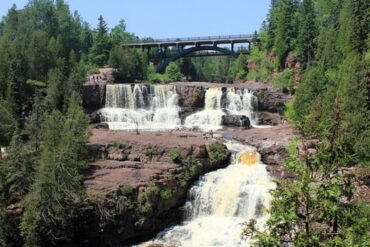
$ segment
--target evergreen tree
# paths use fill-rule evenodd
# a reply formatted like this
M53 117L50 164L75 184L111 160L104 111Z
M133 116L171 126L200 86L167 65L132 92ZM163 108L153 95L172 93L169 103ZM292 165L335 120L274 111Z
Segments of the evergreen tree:
M279 246L283 245L306 246L367 246L370 242L370 235L367 230L370 226L369 210L368 206L355 205L351 202L354 195L353 174L343 174L341 168L343 159L340 146L340 131L338 123L332 125L332 135L322 143L320 154L315 158L307 154L299 155L295 142L288 148L290 156L285 162L284 167L296 175L295 180L281 180L277 182L277 187L272 192L273 197L270 210L271 214L264 232L256 228L256 220L250 220L243 235L254 238L259 246Z
M10 143L12 136L14 132L17 128L17 122L16 120L10 112L3 104L4 103L0 102L0 117L1 115L0 122L0 161L2 158L2 147L6 146Z
M46 91L47 94L45 98L45 103L47 110L51 111L55 109L61 109L62 104L63 100L62 95L63 97L63 85L65 81L64 71L65 67L65 64L62 58L58 60L58 65L57 67L50 70L48 74L48 85Z
M274 51L276 52L281 70L285 69L285 60L289 52L289 51L293 50L294 46L294 41L297 35L297 29L296 12L299 5L298 1L294 0L281 0L276 3L275 19L274 40Z
M347 54L351 52L351 51L364 52L367 47L366 43L368 38L370 27L369 21L370 17L370 4L365 0L344 0L343 7L340 14L340 24L338 44L343 54Z
M342 129L341 133L345 147L345 149L351 157L357 158L348 162L354 165L361 163L370 165L370 114L368 106L369 99L367 92L367 85L366 68L363 62L362 57L355 52L352 52L347 55L340 67L338 76L339 82L338 92L337 95L340 109L343 113L343 119L341 123Z
M80 97L74 92L68 102L68 109L65 117L58 111L54 111L47 117L41 156L39 167L36 172L36 177L30 193L26 199L25 210L22 219L21 227L26 246L39 246L43 244L58 241L68 240L72 233L70 227L74 219L78 214L78 204L84 194L82 170L86 166L85 155L85 145L89 136L87 127L88 123L88 119L80 105L81 101Z
M7 192L6 197L9 204L18 202L27 194L30 185L33 178L33 161L32 156L29 151L27 145L23 141L19 133L16 132L13 136L9 147L7 151L8 155L2 163L0 168L5 171L5 191Z
M298 54L301 62L305 65L309 65L313 62L316 45L316 37L317 35L316 28L314 8L312 0L303 0L300 11L299 30L297 41Z
M42 95L40 90L36 90L32 107L32 113L30 117L26 120L25 132L28 136L29 138L29 142L31 149L31 153L32 151L35 155L39 156L40 148L42 140L43 134L43 129L42 129L44 121L44 114L45 110L42 104Z
M107 25L102 16L99 17L99 22L94 41L90 51L90 60L97 65L100 66L106 65L108 61L109 57L109 53L111 49L111 45L108 33L108 30Z

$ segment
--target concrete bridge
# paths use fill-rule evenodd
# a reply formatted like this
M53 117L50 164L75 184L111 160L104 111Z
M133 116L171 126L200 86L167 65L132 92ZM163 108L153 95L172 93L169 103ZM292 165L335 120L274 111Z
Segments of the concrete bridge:
M172 62L182 57L226 55L233 57L237 56L241 53L246 53L251 49L251 45L259 41L256 34L249 34L245 35L214 36L202 37L194 37L170 39L152 39L128 42L122 44L123 47L132 48L140 48L147 51L148 58L156 64L157 64L157 72L162 73L164 72L167 65ZM247 44L248 49L236 49L234 44ZM230 45L230 49L218 46L220 45ZM202 53L195 53L199 51Z

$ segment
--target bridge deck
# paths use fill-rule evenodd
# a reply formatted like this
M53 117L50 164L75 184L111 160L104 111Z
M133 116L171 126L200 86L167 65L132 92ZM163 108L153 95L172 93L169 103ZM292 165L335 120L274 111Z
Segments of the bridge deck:
M168 39L159 39L147 41L134 41L121 44L126 47L137 48L144 48L164 46L176 46L199 45L210 45L225 44L246 43L256 41L258 38L253 34L246 35L239 35L219 36L197 37L184 38Z

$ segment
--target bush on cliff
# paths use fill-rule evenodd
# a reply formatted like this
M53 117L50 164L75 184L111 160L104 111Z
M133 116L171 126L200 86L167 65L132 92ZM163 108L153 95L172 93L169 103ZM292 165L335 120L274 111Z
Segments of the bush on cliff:
M209 150L208 150L210 161L211 166L218 166L222 164L229 157L229 153L226 148L222 143L215 143L209 145Z

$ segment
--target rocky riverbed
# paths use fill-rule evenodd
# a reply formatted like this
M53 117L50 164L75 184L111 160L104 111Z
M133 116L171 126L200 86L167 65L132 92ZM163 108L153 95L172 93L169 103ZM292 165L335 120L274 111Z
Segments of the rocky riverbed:
M222 121L226 127L214 132L205 132L196 128L191 130L181 127L174 130L157 132L143 131L119 131L109 130L107 125L103 123L92 124L90 128L92 134L88 147L90 156L93 160L86 172L85 184L89 197L85 214L84 225L88 225L88 229L82 228L80 233L90 245L103 246L120 246L147 239L170 225L178 223L182 218L182 208L185 202L188 189L194 181L207 172L227 166L230 162L230 152L226 149L225 142L232 139L255 147L260 154L263 162L268 166L268 170L273 177L280 178L289 176L280 166L286 155L285 149L292 137L296 134L296 130L288 124L280 114L283 110L284 103L291 98L280 90L266 85L251 82L240 84L220 84L196 82L190 83L172 83L178 95L179 114L182 121L189 115L202 110L205 106L205 97L207 89L218 87L223 93L230 88L251 90L258 100L257 104L258 120L257 124L270 124L269 128L251 128L250 120L244 116L224 116ZM93 123L99 121L96 111L105 105L106 84L89 84L84 87L84 104L87 111L90 115Z

